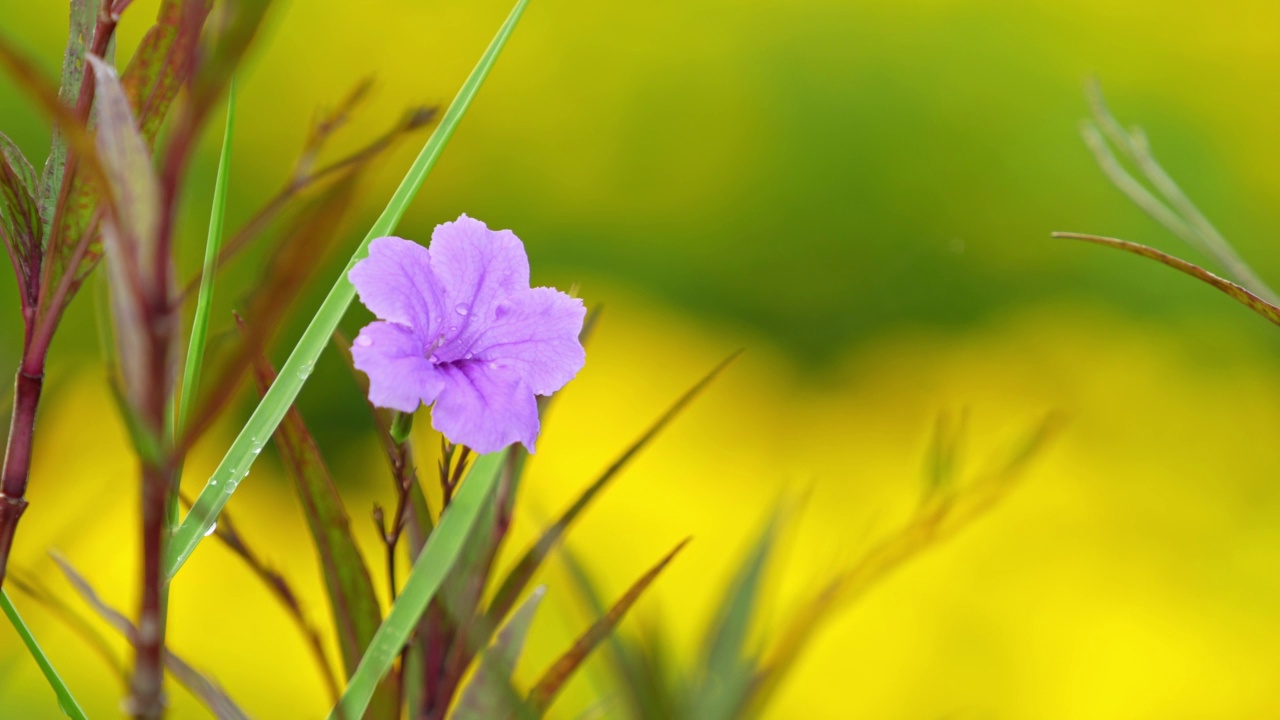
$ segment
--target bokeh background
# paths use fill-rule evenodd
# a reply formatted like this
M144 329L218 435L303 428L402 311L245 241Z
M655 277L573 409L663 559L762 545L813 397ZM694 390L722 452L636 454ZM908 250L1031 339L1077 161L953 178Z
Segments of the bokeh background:
M808 592L902 519L917 490L934 416L969 409L971 467L998 456L1049 409L1066 412L1071 424L1012 498L975 528L900 572L833 622L784 689L773 718L1259 718L1280 716L1280 485L1280 333L1227 299L1166 269L1103 249L1049 240L1050 230L1097 231L1187 252L1106 184L1077 137L1085 78L1099 76L1121 120L1146 126L1158 156L1265 278L1280 278L1279 97L1280 7L1269 0L1206 3L1136 0L654 0L635 4L537 0L405 222L401 234L426 241L434 224L466 212L525 239L538 283L571 286L607 308L584 370L549 417L511 546L518 549L686 387L734 348L748 353L636 463L575 531L573 545L613 595L685 534L696 539L635 612L689 652L744 545L779 501L807 496L777 573L764 635ZM316 109L332 105L362 76L377 76L376 97L344 136L351 145L380 131L409 104L448 101L508 9L507 0L281 0L244 76L232 170L230 226L241 223L285 178ZM133 608L135 471L101 371L89 292L79 298L55 345L30 498L16 563L71 595L44 553L57 547L118 607ZM287 618L237 561L211 541L192 560L175 589L172 645L262 718L318 717L326 708L319 680ZM378 553L367 508L391 494L358 394L339 362L328 353L300 398L371 553ZM300 586L316 619L326 610L304 523L277 460L265 455L230 506L244 534ZM121 687L46 611L19 598L20 607L93 717L116 714ZM0 0L1 29L55 73L66 35L63 3ZM0 716L55 717L51 696L9 627L0 627ZM522 675L533 678L589 620L556 570ZM198 263L218 139L209 133L186 202L184 267ZM10 81L0 78L0 127L39 160L49 131ZM344 258L408 163L419 137L381 165L345 235ZM598 672L582 675L555 710L570 719L607 691ZM233 435L228 423L198 447L186 480L197 487ZM151 22L156 0L138 0L120 29L122 59ZM17 312L0 315L0 367L14 367L21 344ZM219 289L228 308L253 285L257 263L247 257ZM342 264L335 256L293 314L309 312ZM193 701L174 690L175 717L201 717Z

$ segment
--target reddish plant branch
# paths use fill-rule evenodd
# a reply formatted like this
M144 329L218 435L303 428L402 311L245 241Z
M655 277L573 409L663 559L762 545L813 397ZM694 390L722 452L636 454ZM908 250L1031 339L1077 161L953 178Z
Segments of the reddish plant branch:
M37 294L37 313L24 313L25 337L23 356L16 378L9 436L7 440L3 467L0 471L0 587L3 582L18 523L28 504L25 495L29 479L37 411L42 388L47 351L62 310L59 306L45 306L47 316L41 321L39 309L45 299L45 292L53 265L46 257L41 284ZM61 234L62 219L76 165L75 147L68 148L64 170L47 247L56 251ZM103 11L99 12L89 52L99 56L104 53L116 28L118 16L106 11L109 5L104 1ZM75 110L75 118L82 123L87 123L94 96L94 84L91 72L86 72L82 78ZM47 327L47 331L36 332L41 327ZM68 272L74 273L76 268L68 268Z

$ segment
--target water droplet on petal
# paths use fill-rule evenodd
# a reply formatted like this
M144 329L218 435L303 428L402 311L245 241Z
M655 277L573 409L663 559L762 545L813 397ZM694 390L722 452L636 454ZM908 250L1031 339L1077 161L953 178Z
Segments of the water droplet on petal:
M429 361L433 363L438 363L439 359L437 355L433 354L429 357Z
M214 534L216 531L217 525L216 521L204 532L204 538Z
M366 348L373 345L372 339L364 335L361 335L356 338L355 343L357 346Z
M465 354L464 359L469 360L473 358L474 354L469 352Z
M469 310L468 306L464 304L458 304L455 308L456 313L459 315L465 316L468 314Z
M455 333L459 330L457 326L451 326L448 332L451 334Z

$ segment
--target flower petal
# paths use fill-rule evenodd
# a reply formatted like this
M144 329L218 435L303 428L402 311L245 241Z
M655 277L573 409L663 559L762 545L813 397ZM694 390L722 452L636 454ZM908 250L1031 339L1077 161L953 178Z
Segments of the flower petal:
M430 247L431 271L437 283L443 318L440 323L444 341L437 352L443 362L462 360L476 336L492 318L496 308L508 295L529 289L529 270L528 259L522 242L510 230L492 231L482 222L463 215L456 221L439 225L434 231Z
M445 385L436 401L432 414L432 426L455 443L462 444L481 454L495 452L515 442L521 442L532 454L539 429L539 422L535 396L516 371L498 362L472 362L443 365L439 368L445 379Z
M442 308L439 291L431 270L431 255L428 249L414 242L395 237L374 238L369 247L369 255L357 263L349 273L349 279L355 287L362 303L380 319L390 321L413 329L421 338L428 339L436 333L431 318L441 318Z
M374 322L361 330L352 344L352 354L355 367L370 377L369 399L375 406L407 412L414 412L420 405L433 403L447 382L443 373L423 355L422 342L413 331L403 326L388 322Z
M579 338L586 312L583 302L553 288L534 288L512 295L495 309L494 317L481 331L469 351L479 360L498 360L517 371L536 395L549 395L567 384L585 364L585 352Z

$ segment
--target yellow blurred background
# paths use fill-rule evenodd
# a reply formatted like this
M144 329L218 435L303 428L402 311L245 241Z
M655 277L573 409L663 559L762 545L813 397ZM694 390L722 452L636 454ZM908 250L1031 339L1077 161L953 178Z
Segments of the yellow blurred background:
M584 298L608 306L582 375L565 390L546 423L509 550L518 550L684 389L736 347L748 353L629 470L574 531L571 543L614 595L685 535L695 539L634 613L664 625L687 654L750 537L780 499L809 494L777 574L764 638L798 600L901 520L918 490L931 424L939 411L970 410L970 468L1003 452L1048 410L1065 411L1071 423L1014 496L975 528L910 566L834 621L783 690L771 718L1263 718L1280 716L1280 495L1273 476L1280 459L1280 335L1232 302L1167 270L1101 249L1048 240L1050 230L1095 231L1159 245L1195 259L1106 184L1076 136L1084 78L1097 74L1122 120L1145 125L1159 157L1264 277L1276 277L1280 247L1268 240L1280 222L1280 101L1272 90L1280 62L1280 6L1263 0L1198 3L1145 0L701 0L601 3L536 0L400 232L425 242L434 224L466 212L525 239L537 284L579 285ZM238 225L284 180L316 108L331 106L363 76L376 75L377 95L345 136L353 144L383 129L409 104L448 101L508 9L506 0L281 1L244 75L232 171L230 226ZM14 563L71 596L45 552L58 548L119 608L134 608L136 471L103 380L87 293L79 298L54 347L26 519ZM328 704L300 637L267 593L218 543L206 542L174 585L172 648L215 677L257 718L319 717ZM368 507L391 499L384 463L342 364L327 353L299 401L339 481L370 557L380 557ZM276 458L265 455L229 506L246 538L297 584L316 620L327 612L305 525ZM92 717L116 715L121 690L99 660L41 608L18 597L19 607ZM56 717L52 696L9 626L0 627L0 717ZM556 568L520 676L533 678L590 622ZM0 0L0 30L56 72L64 40L66 11L61 3ZM183 267L197 265L218 139L209 132L187 199ZM8 80L0 80L1 128L39 161L49 138L39 116ZM408 162L417 139L380 166L338 254L346 256ZM199 488L250 407L246 401L194 453L185 481ZM598 671L582 674L553 710L571 719L606 693ZM157 2L138 0L121 26L122 58L150 23ZM0 367L14 367L21 343L15 311L0 318ZM218 290L229 308L255 277L251 257ZM341 266L337 257L295 307L305 316ZM197 704L175 687L174 717L201 717Z

